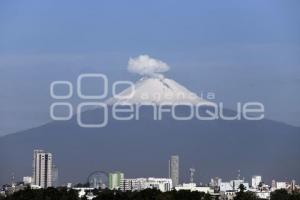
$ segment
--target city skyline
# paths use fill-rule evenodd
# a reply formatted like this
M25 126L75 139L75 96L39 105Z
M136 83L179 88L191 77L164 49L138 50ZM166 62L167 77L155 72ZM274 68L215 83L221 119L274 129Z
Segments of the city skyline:
M213 196L227 199L235 197L242 187L246 191L251 192L261 199L271 199L271 193L280 190L285 190L295 192L298 188L300 191L300 185L297 185L295 180L291 180L291 182L272 180L271 186L264 182L261 175L253 175L250 183L245 180L245 178L241 178L240 170L239 170L236 178L229 181L224 181L218 177L212 178L210 182L205 184L197 183L192 182L192 173L191 176L191 180L189 183L179 182L178 178L179 174L179 155L171 155L171 158L168 163L169 173L169 178L158 178L154 177L132 178L125 177L125 173L118 171L109 172L107 185L103 185L104 183L102 179L107 173L102 171L96 171L90 174L88 182L93 175L92 182L82 183L76 184L68 183L65 185L54 185L52 180L58 179L57 174L52 173L52 169L57 168L52 162L52 153L39 149L35 149L33 152L33 172L32 177L23 177L23 182L18 182L4 185L0 195L4 195L23 190L28 186L34 190L43 188L54 187L66 187L78 191L78 197L81 198L90 196L94 198L97 197L91 192L97 189L107 189L115 191L131 192L141 191L147 189L155 189L162 192L179 191L184 190L194 192L202 192ZM195 172L194 168L190 168L190 172ZM97 174L101 174L101 176L95 175Z
M56 179L53 179L54 174L53 173L53 169L54 167L58 176L58 168L53 162L53 157L52 153L39 149L33 150L32 184L37 186L44 187L49 187L53 186L54 181L59 177L55 177ZM186 182L180 182L179 179L180 168L179 161L179 155L171 155L170 158L171 158L168 162L168 175L164 176L169 178L172 182L173 187L184 184ZM108 185L105 186L110 189L120 189L120 180L125 179L125 174L122 170L120 171L112 171L104 172L108 174ZM252 187L258 187L261 182L263 182L262 175L253 175L250 177L252 178L248 177ZM211 175L211 179L209 183L219 183L222 178ZM241 176L241 171L237 170L236 178L232 180L241 180L246 181L245 177ZM200 179L198 182L196 180L196 184L200 184L207 185L208 182L203 184ZM188 173L186 173L188 178L185 179L190 180L191 176L188 177ZM276 179L276 177L273 177L271 184ZM96 169L94 172L101 171L101 169ZM189 171L192 169L194 170L194 168L190 168ZM23 179L27 177L24 175ZM145 178L144 176L139 178ZM295 181L294 179L289 181ZM282 180L283 182L288 180Z

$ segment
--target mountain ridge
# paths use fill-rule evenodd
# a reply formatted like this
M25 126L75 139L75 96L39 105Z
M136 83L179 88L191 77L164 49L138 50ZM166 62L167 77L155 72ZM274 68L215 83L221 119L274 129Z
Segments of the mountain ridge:
M239 169L248 177L252 174L261 173L267 181L273 177L282 179L289 177L300 180L297 172L300 167L300 162L296 158L300 152L298 142L300 138L300 129L270 120L264 120L256 122L244 121L230 121L218 120L209 122L194 120L182 122L169 118L159 121L151 120L151 113L144 111L139 121L119 121L111 119L106 127L95 129L85 129L78 126L75 115L70 121L62 122L52 122L39 127L0 138L1 163L0 168L0 183L8 183L12 171L19 178L31 174L32 149L41 148L53 153L55 162L60 171L61 183L72 182L82 182L89 173L95 170L102 170L107 171L120 170L124 172L127 177L150 176L158 176L167 177L167 163L170 155L179 154L181 161L181 180L187 180L189 167L193 165L203 173L196 175L196 180L207 181L213 176L219 176L227 179ZM86 111L84 116L93 122L99 120L99 110ZM287 162L291 163L289 167L283 164Z
M239 168L245 176L249 177L254 174L261 174L268 183L273 177L280 180L293 179L300 180L300 162L297 158L300 154L300 128L266 119L251 121L243 119L230 121L218 119L210 121L199 120L194 118L186 121L178 121L168 115L161 120L153 120L152 107L142 107L139 120L124 121L115 119L109 114L107 126L100 128L85 128L78 126L76 114L69 121L53 121L38 127L8 135L0 138L0 184L8 183L13 172L20 181L22 176L30 176L32 171L32 153L34 149L44 149L53 153L55 165L59 168L60 184L84 182L89 174L93 171L100 170L109 172L114 170L123 171L126 177L144 177L151 176L168 177L168 160L171 155L176 154L180 155L180 182L188 181L188 169L192 166L201 172L194 175L197 182L207 182L213 177L218 176L227 180L234 177ZM143 93L152 94L159 88L158 94L163 94L170 89L170 84L179 91L184 91L183 93L188 95L192 92L168 79L160 79L152 77L137 83L138 89L134 99L113 99L107 105L110 113L114 103L127 103L136 104L146 102L140 98ZM103 116L101 109L86 110L81 114L86 123L98 123ZM207 103L208 107L211 103L198 97L194 99L186 98L190 103ZM224 109L225 115L235 115L235 111ZM156 102L155 107L162 104L166 101L153 101L150 96L150 102ZM187 108L179 107L179 114L188 112ZM182 102L181 99L175 99L169 106L173 103ZM129 94L124 91L118 95ZM167 81L166 86L161 80Z

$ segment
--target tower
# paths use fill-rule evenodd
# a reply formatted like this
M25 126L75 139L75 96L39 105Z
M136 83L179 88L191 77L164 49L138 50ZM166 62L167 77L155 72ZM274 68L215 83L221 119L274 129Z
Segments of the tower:
M188 169L190 170L190 183L193 183L194 181L194 177L195 169L193 168Z
M173 187L176 187L179 183L179 156L177 155L173 155L172 154L171 159L169 162L169 178L171 178L172 179Z
M241 170L239 168L237 176L237 180L240 180L241 178Z
M291 186L292 191L294 191L296 188L296 182L297 181L293 180L292 179Z

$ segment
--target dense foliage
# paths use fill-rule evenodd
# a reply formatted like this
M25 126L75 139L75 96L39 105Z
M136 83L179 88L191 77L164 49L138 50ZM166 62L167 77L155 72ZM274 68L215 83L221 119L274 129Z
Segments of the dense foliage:
M97 198L93 199L96 200L210 200L212 199L210 195L203 193L199 192L181 191L175 191L167 192L163 193L158 190L148 189L138 192L123 192L117 191L111 192L113 191L104 191L97 193Z
M234 199L235 200L257 200L259 199L256 195L255 193L247 191L248 192L245 192L246 188L242 183L239 187L239 193L238 191Z
M286 190L282 189L281 190L277 190L272 193L271 194L271 200L300 200L300 192L298 192L288 193Z
M138 192L126 192L106 190L94 190L93 193L98 196L93 200L208 200L212 199L210 195L203 193L199 192L181 191L174 191L163 193L158 190L148 189ZM16 192L2 200L79 200L77 193L77 191L72 190L68 190L64 188L54 189L56 188L48 188L46 189L32 190L28 188L21 191ZM82 198L84 200L87 198Z
M57 188L52 188L33 190L27 187L27 189L16 192L11 195L10 195L3 199L6 200L75 200L79 199L78 196L77 191L72 190L68 190L65 188L55 189Z
M163 193L158 190L148 189L138 192L126 192L106 190L94 190L93 193L98 196L93 200L212 200L214 199L211 195L199 192L181 191L172 191ZM73 190L68 190L65 188L50 188L44 189L34 190L27 188L27 189L16 192L11 195L7 197L0 197L0 200L80 200L78 197L77 191ZM285 190L277 190L271 194L271 200L300 200L300 193L289 193ZM259 200L254 193L249 192L242 190L239 191L234 199L237 200ZM86 200L86 198L81 199Z

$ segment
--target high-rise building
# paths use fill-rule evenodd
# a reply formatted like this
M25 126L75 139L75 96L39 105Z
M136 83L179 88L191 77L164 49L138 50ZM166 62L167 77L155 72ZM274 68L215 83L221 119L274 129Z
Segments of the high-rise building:
M114 190L114 189L116 190L120 188L121 180L125 179L124 178L124 173L120 172L116 171L118 172L109 173L109 189Z
M33 184L39 186L43 188L51 187L53 179L52 178L52 154L44 151L42 150L34 150L33 157Z
M179 156L177 155L172 155L171 158L171 160L169 160L169 178L171 178L172 179L173 187L176 187L179 183Z

